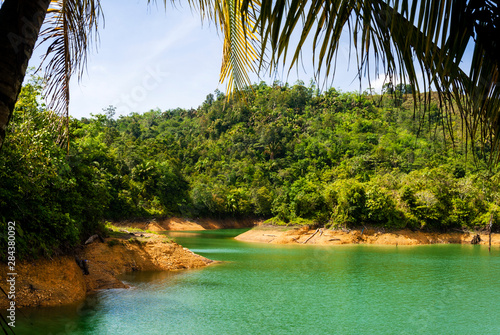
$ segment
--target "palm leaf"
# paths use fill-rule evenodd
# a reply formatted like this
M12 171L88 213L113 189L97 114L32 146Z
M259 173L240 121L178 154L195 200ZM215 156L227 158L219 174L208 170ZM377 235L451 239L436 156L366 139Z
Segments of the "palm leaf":
M207 18L220 29L224 37L223 59L220 80L228 82L228 91L239 90L250 83L248 72L259 72L268 65L264 61L270 55L269 70L272 71L292 57L290 69L298 64L302 50L309 36L313 39L313 61L317 82L322 75L326 79L335 74L341 35L347 31L356 54L358 77L366 74L383 72L388 77L407 81L412 85L415 102L420 99L420 92L430 94L430 88L437 90L443 106L451 107L454 100L465 125L467 138L473 143L479 138L486 151L500 153L500 142L497 135L500 131L499 119L498 58L499 45L495 42L499 25L498 5L492 1L441 0L423 1L389 0L314 0L310 1L296 0L188 0L190 7L199 11L202 19ZM53 2L48 21L50 25L43 33L44 41L52 40L48 54L55 53L47 68L49 87L48 91L56 108L68 110L70 75L76 71L82 74L92 34L96 32L100 9L98 0L59 0ZM460 68L466 46L474 38L474 55L468 74ZM301 31L298 43L292 46L292 36L297 26ZM424 93L424 106L431 102ZM419 77L423 77L423 87L419 83ZM442 108L444 115L449 108Z
M492 1L441 0L423 1L391 0L349 0L275 1L263 0L255 22L262 42L261 53L269 52L271 69L283 64L291 56L290 69L297 65L307 38L313 38L313 59L316 81L334 76L342 33L349 34L351 47L355 50L358 77L367 74L370 82L370 73L383 73L389 77L410 82L416 102L421 98L420 92L424 92L424 108L430 104L430 89L438 90L444 119L453 102L457 103L458 110L466 126L466 135L470 142L480 141L485 151L500 153L500 143L497 139L500 128L498 120L499 111L498 66L498 44L496 40L499 25L498 5ZM460 68L467 45L474 42L474 55L469 71ZM298 43L291 45L293 32L298 26L301 31ZM244 8L250 1L243 4L243 10L252 12L251 8ZM422 77L423 85L418 82Z
M256 0L249 2L242 0L187 0L191 8L198 11L202 20L207 19L217 27L221 32L224 39L222 63L221 67L220 82L222 83L227 80L227 90L231 95L231 92L241 90L245 87L251 85L251 81L249 75L250 72L257 73L258 69L257 62L261 60L259 51L260 43L255 32L255 13L257 13L260 3ZM156 0L148 0L148 3L156 3ZM168 1L165 0L163 2L166 7ZM244 8L253 10L243 10ZM173 0L170 3L175 4Z
M53 0L49 9L45 22L46 27L41 33L41 44L48 43L48 48L42 63L47 62L45 69L46 93L49 103L48 107L60 114L65 114L66 130L62 137L68 138L69 147L69 109L70 95L69 86L72 75L76 73L80 79L85 69L89 48L97 39L98 20L102 17L100 4L100 0Z
M256 49L251 43L256 41L256 37L253 32L255 21L251 15L242 15L241 10L241 0L223 1L223 7L218 10L219 26L224 36L224 42L223 61L221 71L220 82L228 81L228 91L231 92L234 84L234 89L238 91L251 84L248 73L248 69L253 72L257 72L255 66L258 56Z

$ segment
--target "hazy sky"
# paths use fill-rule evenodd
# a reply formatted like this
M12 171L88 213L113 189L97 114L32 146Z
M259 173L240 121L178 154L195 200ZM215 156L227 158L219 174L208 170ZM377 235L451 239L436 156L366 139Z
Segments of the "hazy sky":
M216 28L206 22L203 25L198 14L190 10L187 6L174 8L169 5L166 12L162 5L149 7L145 0L102 1L103 10L105 17L105 26L101 25L98 51L91 54L88 60L88 69L80 83L74 77L71 87L70 115L78 118L99 113L109 105L117 106L117 114L141 113L156 108L163 110L175 108L196 108L204 101L207 95L217 89L225 91L226 84L219 84L219 77L222 54L222 38ZM348 42L341 45L338 61L337 71L333 86L344 91L356 91L360 89L355 70L355 64L348 64ZM304 53L303 67L286 77L286 72L276 78L268 75L260 78L253 76L254 83L263 80L271 84L275 79L294 83L298 78L308 84L313 76L310 51ZM37 66L43 50L43 46L36 50L29 65ZM379 90L384 78L372 78L372 86ZM368 88L366 83L362 89Z

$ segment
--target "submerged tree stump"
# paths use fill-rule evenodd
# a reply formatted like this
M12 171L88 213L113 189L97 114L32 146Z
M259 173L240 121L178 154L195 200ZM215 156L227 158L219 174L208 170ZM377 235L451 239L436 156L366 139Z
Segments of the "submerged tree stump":
M480 243L481 241L480 235L478 234L477 234L472 238L471 243L472 244L474 244L475 245Z
M493 214L491 214L490 219L490 221L488 225L489 237L489 252L491 252L491 243L492 235L491 237L492 232L493 220Z

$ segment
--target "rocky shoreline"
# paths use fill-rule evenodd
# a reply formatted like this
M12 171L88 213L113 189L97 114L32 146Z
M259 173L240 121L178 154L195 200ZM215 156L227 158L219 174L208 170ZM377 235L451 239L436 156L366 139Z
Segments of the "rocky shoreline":
M16 263L16 307L45 307L71 304L82 300L89 294L102 289L125 288L128 286L116 278L122 274L135 271L173 271L203 267L216 262L196 254L161 235L154 232L173 230L198 230L253 227L257 221L253 219L195 219L172 217L171 218L147 220L131 220L114 223L121 232L119 237L111 237L104 240L96 239L90 244L82 246L74 251L74 255L56 256L49 259L44 258L28 261L24 261ZM4 262L0 262L0 288L8 292L7 278L8 268ZM9 301L5 295L0 292L0 309L9 306ZM78 260L85 260L88 268L88 275L80 266ZM142 232L130 233L127 229Z

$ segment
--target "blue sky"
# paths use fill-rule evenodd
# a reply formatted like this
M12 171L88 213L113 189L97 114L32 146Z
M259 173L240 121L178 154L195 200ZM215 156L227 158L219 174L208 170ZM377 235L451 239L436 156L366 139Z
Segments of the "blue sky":
M219 84L219 77L222 54L222 38L216 27L206 22L202 24L200 17L187 6L174 8L170 4L165 11L162 5L148 6L145 0L125 1L102 1L105 26L101 25L99 49L89 55L87 71L79 83L74 77L71 84L71 92L70 115L79 118L100 113L109 105L117 106L117 114L127 115L132 112L142 113L151 109L196 108L204 101L207 95L217 89L225 91L226 83ZM355 64L348 62L348 40L340 48L336 75L332 86L343 91L360 91L359 82L356 78ZM286 77L287 71L281 71L278 77L266 75L260 78L253 76L252 81L257 82L261 80L271 83L276 79L293 83L299 79L308 84L313 76L311 56L310 51L305 51L303 57L303 65ZM44 50L42 45L33 55L30 66L37 66ZM371 86L379 90L382 85L383 78L372 78ZM364 81L363 90L369 85Z

